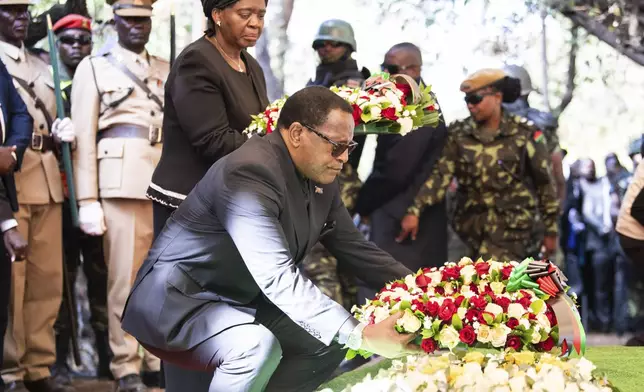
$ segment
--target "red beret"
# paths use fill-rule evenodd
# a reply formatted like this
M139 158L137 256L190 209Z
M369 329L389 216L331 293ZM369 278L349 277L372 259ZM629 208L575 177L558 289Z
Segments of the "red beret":
M77 14L71 14L62 18L54 24L53 29L52 27L54 33L57 33L63 30L70 29L82 29L91 32L91 19Z

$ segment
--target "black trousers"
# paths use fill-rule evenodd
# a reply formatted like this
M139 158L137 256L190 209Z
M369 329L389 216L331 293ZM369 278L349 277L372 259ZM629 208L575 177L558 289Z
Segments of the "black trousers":
M8 312L11 288L11 270L12 265L10 259L6 253L4 245L4 241L0 241L0 364L3 364L4 338L8 322ZM4 384L2 379L0 376L0 391L4 391Z
M153 238L156 239L164 227L166 222L170 217L172 213L175 209L161 204L153 201ZM165 389L165 375L164 377L165 369L164 371L165 366L163 361L161 361L160 368L160 387Z
M345 356L345 352L339 344L333 343L329 346L324 345L295 323L276 307L267 301L260 299L257 308L256 323L231 327L208 339L190 351L178 353L174 352L166 354L169 361L165 363L166 392L226 392L230 391L269 392L311 392L316 390L323 382L327 381ZM200 371L194 369L205 369Z

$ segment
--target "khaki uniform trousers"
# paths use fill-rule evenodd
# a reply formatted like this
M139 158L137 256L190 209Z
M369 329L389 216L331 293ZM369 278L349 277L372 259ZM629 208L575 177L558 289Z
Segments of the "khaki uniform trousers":
M112 373L116 379L133 374L139 374L143 362L147 371L160 371L160 360L142 348L136 339L122 330L121 325L121 317L129 294L137 273L144 261L153 241L153 224L152 201L147 200L112 198L102 199L102 204L107 229L104 236L104 248L108 277L107 287L108 323L110 347L114 355L110 367Z
M53 203L45 205L20 205L18 213L14 215L18 223L18 231L28 243L28 254L26 260L13 263L12 270L12 287L9 311L9 322L5 338L4 360L2 374L6 383L19 380L36 381L50 376L49 367L55 363L56 356L54 326L62 298L63 275L62 270L62 203Z

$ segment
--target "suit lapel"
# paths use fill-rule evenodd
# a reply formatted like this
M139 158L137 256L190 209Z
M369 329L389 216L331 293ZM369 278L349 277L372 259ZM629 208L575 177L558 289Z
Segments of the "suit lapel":
M298 174L282 138L278 131L265 136L278 153L280 165L284 174L288 193L286 198L287 208L294 228L296 245L295 251L292 255L296 263L300 261L304 256L308 247L310 231L310 216L307 207L306 191L305 184L310 188L311 185L303 180ZM312 196L309 188L309 198Z

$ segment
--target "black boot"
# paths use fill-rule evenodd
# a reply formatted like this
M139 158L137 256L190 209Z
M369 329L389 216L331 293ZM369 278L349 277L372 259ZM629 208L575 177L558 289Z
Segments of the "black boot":
M102 379L107 379L114 380L113 376L110 369L110 363L113 355L109 346L109 341L108 332L95 329L94 331L96 340L95 345L98 358L97 371L97 378Z
M51 370L52 377L58 385L71 386L72 382L71 369L70 369L67 361L69 356L70 348L70 336L67 330L61 329L56 335L56 361Z

